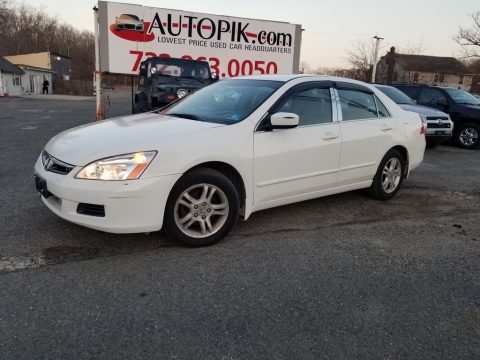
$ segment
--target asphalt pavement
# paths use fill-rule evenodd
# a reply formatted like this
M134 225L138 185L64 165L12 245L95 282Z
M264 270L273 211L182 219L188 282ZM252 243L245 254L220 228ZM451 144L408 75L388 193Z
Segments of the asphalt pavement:
M411 175L395 198L387 202L373 200L360 191L327 197L255 213L247 222L240 222L223 242L207 248L187 249L168 241L160 234L113 235L86 229L59 219L41 204L33 185L33 165L46 142L60 131L92 121L96 109L92 100L0 99L0 159L3 166L0 175L0 359L231 359L479 359L480 352L480 151L466 151L447 145L427 150L424 163Z

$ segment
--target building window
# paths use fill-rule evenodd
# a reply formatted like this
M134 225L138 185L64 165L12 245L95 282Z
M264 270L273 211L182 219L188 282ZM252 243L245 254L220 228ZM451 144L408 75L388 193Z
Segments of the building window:
M416 84L419 80L419 73L417 72L415 72L413 78L413 80Z
M440 75L439 73L439 78L438 82L443 83L444 81L444 75L442 72Z
M439 81L439 74L437 73L434 74L434 78L433 82L435 83L438 83Z
M13 85L16 86L22 86L21 76L17 75L14 75L13 80Z
M463 84L464 82L464 76L459 76L459 84Z

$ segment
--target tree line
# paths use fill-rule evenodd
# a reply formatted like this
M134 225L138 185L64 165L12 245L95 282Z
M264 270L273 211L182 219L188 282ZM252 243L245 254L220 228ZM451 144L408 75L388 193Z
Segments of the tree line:
M94 67L94 36L92 32L86 31L79 31L70 25L63 23L41 10L24 4L19 4L11 0L0 0L0 56L13 55L48 51L71 57L72 79L85 80L91 80Z

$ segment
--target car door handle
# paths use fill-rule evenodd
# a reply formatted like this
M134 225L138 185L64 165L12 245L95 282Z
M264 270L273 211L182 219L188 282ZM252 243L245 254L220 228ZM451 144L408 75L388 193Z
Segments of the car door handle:
M381 131L388 131L393 129L393 127L392 126L387 124L383 124L381 127Z
M339 137L339 134L332 133L330 132L326 132L322 138L323 140L327 140L336 139Z

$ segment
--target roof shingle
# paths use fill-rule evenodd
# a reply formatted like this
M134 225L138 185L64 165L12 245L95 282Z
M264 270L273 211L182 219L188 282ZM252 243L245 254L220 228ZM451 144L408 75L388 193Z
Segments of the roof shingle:
M419 55L415 55L395 54L395 60L403 66L405 70L425 72L445 73L454 74L471 74L468 68L458 60L452 57L443 57Z
M20 74L24 74L24 71L8 61L5 58L1 57L0 58L0 71L6 73L17 74L22 75Z

